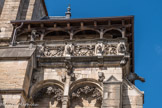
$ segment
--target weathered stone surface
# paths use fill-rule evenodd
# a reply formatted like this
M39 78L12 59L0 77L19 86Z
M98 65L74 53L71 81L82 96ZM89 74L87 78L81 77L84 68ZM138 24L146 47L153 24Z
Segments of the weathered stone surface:
M0 100L1 106L0 107L3 108L19 108L20 103L19 105L19 103L21 98L21 95L19 94L0 94L1 102ZM25 107L20 107L23 108Z
M134 85L130 84L127 83L129 82L124 81L123 90L123 95L122 93L123 98L122 102L123 100L123 107L126 108L143 108L143 102L144 98L143 100L144 95L143 92L142 92L135 87Z
M28 61L23 60L21 61L0 61L0 89L23 89L23 85L25 76L28 63Z
M6 1L2 0L0 2L0 32L1 30L0 35L0 39L8 39L8 40L10 39L12 35L13 29L12 25L10 23L11 20L22 20L29 19L27 20L36 19L34 20L39 19L44 16L45 16L45 10L42 3L42 0L4 0ZM3 10L2 8L3 6Z

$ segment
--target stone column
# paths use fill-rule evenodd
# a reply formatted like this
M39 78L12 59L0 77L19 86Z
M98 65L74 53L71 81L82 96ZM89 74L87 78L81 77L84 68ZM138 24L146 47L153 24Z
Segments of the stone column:
M110 76L110 79L104 82L103 83L103 99L102 108L122 108L122 103L121 105L122 101L122 95L121 97L122 93L121 94L122 90L122 83L116 80L116 78L112 76L111 78Z
M69 100L68 102L69 98L69 90L70 80L70 76L67 75L65 84L64 88L64 92L62 100L62 108L68 108L68 106Z

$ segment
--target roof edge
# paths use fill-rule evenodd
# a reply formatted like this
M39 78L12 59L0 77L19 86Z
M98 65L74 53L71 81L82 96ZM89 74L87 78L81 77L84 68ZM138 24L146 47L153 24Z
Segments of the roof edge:
M71 22L75 21L73 22L77 21L81 21L85 22L83 21L97 20L101 20L108 19L112 20L125 19L134 19L134 16L132 15L128 16L121 16L107 17L94 17L90 18L92 17L88 18L79 18L65 19L58 19L44 20L12 20L11 23L13 24L22 23L20 22L29 23L40 23L47 22L45 23L52 22L67 21Z
M44 0L42 0L43 6L44 7L46 16L48 16L48 13L46 5Z

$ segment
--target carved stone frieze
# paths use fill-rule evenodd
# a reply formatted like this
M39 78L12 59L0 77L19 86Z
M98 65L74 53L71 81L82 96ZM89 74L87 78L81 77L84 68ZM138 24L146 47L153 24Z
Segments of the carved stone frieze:
M74 52L74 56L94 56L95 52L94 54L95 50L94 52L95 48L95 45L80 45L73 47L75 48Z
M95 87L88 86L85 86L81 87L75 90L72 94L72 98L79 97L84 94L85 95L92 93L91 97L97 99L95 100L101 101L102 99L102 95L100 91Z
M57 87L53 86L51 86L43 88L36 93L33 97L34 101L37 101L37 99L40 99L45 96L48 97L52 98L50 99L52 100L61 101L63 94L63 90Z
M80 45L69 44L57 46L47 46L43 45L39 48L39 52L40 56L49 57L57 57L70 56L68 57L73 56L104 56L113 55L117 55L121 53L126 53L126 47L124 43L104 43L100 42L102 43L97 43L96 45L92 44L93 45L89 44L90 45L86 44L78 44Z
M117 55L117 44L106 44L105 46L103 55Z
M62 57L64 52L64 46L56 46L52 47L42 46L39 51L41 56L50 57Z

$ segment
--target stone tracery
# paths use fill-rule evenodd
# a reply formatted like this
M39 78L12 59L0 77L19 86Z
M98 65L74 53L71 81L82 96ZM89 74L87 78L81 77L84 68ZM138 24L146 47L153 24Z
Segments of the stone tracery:
M33 99L35 103L37 100L42 98L43 97L49 97L52 99L50 100L55 100L59 102L61 101L63 93L63 90L57 87L53 86L47 86L49 87L45 87L41 89L35 94L33 95Z
M87 85L82 87L81 87L77 89L73 92L71 96L72 98L79 97L84 94L86 95L92 93L91 97L97 99L95 100L101 101L102 99L102 95L100 91L95 87L92 87Z

